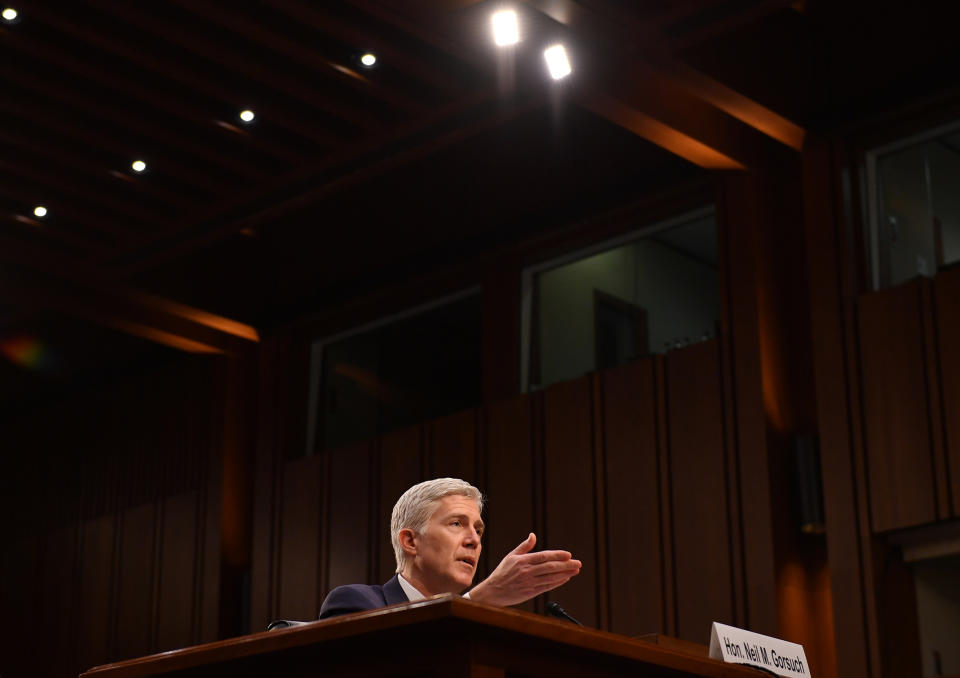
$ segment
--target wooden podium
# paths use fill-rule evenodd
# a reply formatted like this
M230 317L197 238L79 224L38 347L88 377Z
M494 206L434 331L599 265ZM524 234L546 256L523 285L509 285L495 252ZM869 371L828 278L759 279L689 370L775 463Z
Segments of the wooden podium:
M456 596L445 595L286 629L249 635L96 667L82 674L82 678L137 678L147 676L193 677L260 676L295 677L320 676L458 676L466 678L589 676L756 678L760 674L751 669L728 664L642 640L576 626L570 623L516 610L489 607Z

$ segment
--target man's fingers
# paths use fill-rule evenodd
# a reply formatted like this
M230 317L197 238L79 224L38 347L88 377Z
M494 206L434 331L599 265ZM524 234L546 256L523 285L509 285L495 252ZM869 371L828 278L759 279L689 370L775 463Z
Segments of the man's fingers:
M539 564L554 561L567 561L571 560L572 556L571 552L560 550L547 550L528 554L527 554L526 558L530 564Z
M536 576L542 576L557 573L577 573L582 567L582 562L574 559L563 561L550 561L534 565L529 570Z
M511 554L518 555L522 555L526 554L532 550L536 543L536 535L531 532L526 539L511 551Z

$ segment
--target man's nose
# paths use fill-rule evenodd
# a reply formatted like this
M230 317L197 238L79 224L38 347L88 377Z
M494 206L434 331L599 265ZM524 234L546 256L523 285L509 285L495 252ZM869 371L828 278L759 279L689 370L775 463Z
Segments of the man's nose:
M469 546L476 547L480 542L480 536L478 532L474 528L470 528L465 536L464 544Z

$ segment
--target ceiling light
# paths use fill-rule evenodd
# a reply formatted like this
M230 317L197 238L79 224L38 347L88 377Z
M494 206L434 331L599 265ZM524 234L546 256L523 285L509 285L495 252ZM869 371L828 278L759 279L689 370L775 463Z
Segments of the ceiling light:
M519 35L517 17L515 11L511 10L496 11L492 16L492 25L495 44L498 46L507 46L515 44L519 42Z
M42 205L39 205L34 208L33 213L36 217L40 218L44 218L48 213L48 211L46 207Z
M547 63L550 74L553 79L558 80L569 75L572 71L564 46L561 43L547 48L544 52L544 56Z
M132 162L131 167L134 171L138 173L142 173L147 168L146 163L142 160L139 159Z
M243 122L248 123L252 122L255 118L255 113L247 108L239 113L239 117Z
M8 7L2 10L2 18L8 22L12 22L18 17L18 13L14 8Z
M367 67L372 67L376 63L377 59L375 55L371 53L366 53L362 55L360 60L363 65Z

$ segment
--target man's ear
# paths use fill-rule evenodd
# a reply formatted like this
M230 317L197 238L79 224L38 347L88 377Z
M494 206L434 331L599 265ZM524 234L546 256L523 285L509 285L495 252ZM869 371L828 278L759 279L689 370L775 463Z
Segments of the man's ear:
M398 533L398 541L403 551L409 556L416 556L418 547L416 534L411 528L403 528Z

